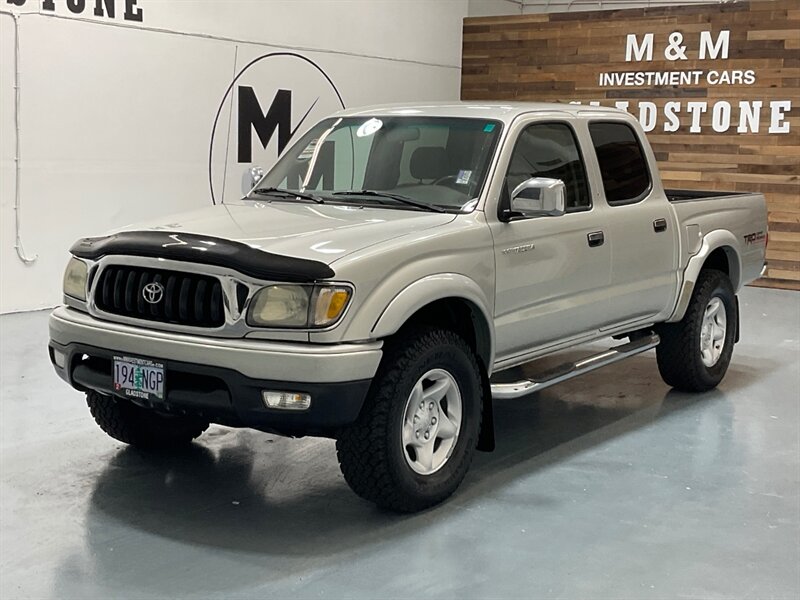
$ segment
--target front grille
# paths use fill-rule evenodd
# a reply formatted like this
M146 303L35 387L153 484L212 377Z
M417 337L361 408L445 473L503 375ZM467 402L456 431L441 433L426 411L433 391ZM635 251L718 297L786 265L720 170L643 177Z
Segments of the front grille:
M111 265L102 270L96 285L94 295L95 304L99 310L112 314L141 319L198 327L221 327L224 323L224 315L221 285L218 279L196 274L137 267ZM158 284L147 288L148 284Z

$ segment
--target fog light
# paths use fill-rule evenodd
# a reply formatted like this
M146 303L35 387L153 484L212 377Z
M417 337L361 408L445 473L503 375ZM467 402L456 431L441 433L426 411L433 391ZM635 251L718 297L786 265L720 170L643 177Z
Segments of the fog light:
M311 396L308 394L288 392L263 390L262 393L263 400L267 407L276 409L289 410L305 410L309 408L311 403Z
M65 368L66 360L66 355L63 353L53 348L53 361L56 366L61 369Z

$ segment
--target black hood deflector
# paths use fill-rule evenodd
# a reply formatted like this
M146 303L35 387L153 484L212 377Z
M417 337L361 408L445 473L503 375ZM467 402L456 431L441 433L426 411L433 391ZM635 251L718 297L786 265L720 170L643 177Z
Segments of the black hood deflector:
M280 255L263 251L239 242L203 235L162 231L130 231L97 238L84 238L76 242L69 250L75 257L95 260L108 255L127 255L159 258L218 266L232 269L246 275L259 279L305 283L334 277L335 272L323 262Z

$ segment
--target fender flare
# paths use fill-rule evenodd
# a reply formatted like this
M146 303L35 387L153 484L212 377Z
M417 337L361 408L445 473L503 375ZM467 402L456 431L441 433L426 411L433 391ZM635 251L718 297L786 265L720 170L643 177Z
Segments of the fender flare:
M703 238L699 251L689 259L683 274L683 281L676 306L667 322L676 322L682 319L688 307L695 284L704 265L711 253L720 248L725 248L730 267L730 276L735 292L739 292L741 276L741 261L739 241L734 234L726 230L716 230L706 234Z
M481 357L486 363L481 375L483 391L482 412L482 424L477 446L479 451L492 451L495 446L495 439L492 396L489 382L495 355L495 336L494 323L491 317L493 304L489 302L481 287L473 280L463 275L454 273L440 273L419 279L408 285L392 299L373 325L371 333L373 337L380 338L394 334L403 326L414 313L433 302L445 299L460 299L468 302L484 323L484 331L488 347Z
M384 338L396 333L411 316L425 306L440 299L455 298L465 300L477 309L485 324L489 347L485 357L487 371L491 373L495 352L495 334L490 302L481 288L475 281L465 275L454 273L438 273L419 279L408 285L391 300L372 326L371 335L375 338Z

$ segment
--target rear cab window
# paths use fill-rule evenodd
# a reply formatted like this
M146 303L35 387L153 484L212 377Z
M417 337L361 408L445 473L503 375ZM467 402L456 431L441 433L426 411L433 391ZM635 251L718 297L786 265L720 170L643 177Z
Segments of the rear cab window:
M618 122L589 122L589 130L598 162L607 203L612 206L636 203L644 199L650 191L652 186L648 165L642 146L633 128L629 124Z

